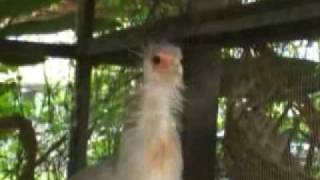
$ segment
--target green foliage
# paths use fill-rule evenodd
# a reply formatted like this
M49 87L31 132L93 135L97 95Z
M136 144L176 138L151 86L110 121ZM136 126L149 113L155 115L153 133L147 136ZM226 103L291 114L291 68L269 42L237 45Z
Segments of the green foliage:
M4 116L14 114L19 114L20 110L18 106L19 96L19 81L20 79L18 75L10 76L11 72L13 74L16 69L16 68L9 66L1 65L0 63L0 74L8 77L1 80L0 81L0 116Z
M125 113L125 108L127 105L128 96L133 93L136 85L136 79L139 73L137 70L126 68L122 68L114 66L100 66L94 70L93 75L91 107L91 127L92 133L89 142L90 147L88 152L89 158L89 163L92 164L101 159L101 157L110 156L114 155L116 153L122 127L122 123Z
M71 89L59 84L60 83L54 84L47 83L44 87L47 91L34 91L29 89L23 90L20 84L20 80L19 75L15 77L6 79L0 84L1 93L0 94L0 117L9 116L19 114L31 120L36 131L37 135L39 149L38 153L40 159L50 147L49 145L53 144L68 130L69 124L71 97ZM22 165L25 157L21 145L16 136L17 131L0 131L0 179L16 179L16 177L22 169ZM39 162L38 169L43 169L40 171L36 171L36 176L43 176L43 174L51 174L55 172L54 174L60 173L65 171L65 166L61 166L59 163L65 163L66 159L60 152L67 153L65 143L57 148L54 152L50 153L50 158L46 157L45 159L58 159L55 161L45 161ZM1 66L1 71L13 73L16 68ZM44 171L44 167L51 169Z
M18 140L16 131L8 129L9 130L0 131L0 179L5 179L12 180L16 178L16 174L21 171L21 166L18 162L23 160L22 148ZM15 67L0 65L0 72L2 76L8 76L3 78L0 83L0 117L13 115L14 114L23 114L23 109L19 102L21 97L20 90L19 86L20 80L19 76L15 75L14 76L10 76L16 69Z
M25 14L29 14L36 10L37 10L42 7L47 6L51 4L60 1L58 0L21 0L17 1L13 0L0 0L0 19L8 17L13 17Z
M72 105L73 82L63 82L51 83L45 75L46 83L40 91L38 90L26 89L23 93L18 80L14 79L8 82L15 82L16 85L6 89L0 95L0 117L15 114L20 114L32 120L32 122L37 134L38 146L38 161L35 175L37 179L65 179L66 166L67 164L68 140L67 135L69 131ZM113 66L101 66L94 69L92 79L92 92L90 124L90 136L88 154L89 165L96 163L105 157L115 155L124 117L126 104L128 95L133 93L138 83L136 80L140 73L138 70ZM16 180L16 176L21 170L21 162L24 158L22 149L19 142L15 131L1 131L0 136L0 179ZM61 141L58 146L56 144Z
M0 149L0 179L8 180L12 180L16 179L16 173L20 171L20 168L17 163L17 158L19 154L17 153L21 153L21 147L20 147L18 139L16 135L12 136L14 137L3 139L1 137L0 144L1 148Z

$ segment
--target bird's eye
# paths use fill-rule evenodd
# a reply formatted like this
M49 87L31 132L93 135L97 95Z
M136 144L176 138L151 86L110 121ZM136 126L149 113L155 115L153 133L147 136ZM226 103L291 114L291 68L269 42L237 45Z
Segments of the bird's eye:
M157 55L153 57L152 60L154 65L156 65L160 64L161 60L161 58Z

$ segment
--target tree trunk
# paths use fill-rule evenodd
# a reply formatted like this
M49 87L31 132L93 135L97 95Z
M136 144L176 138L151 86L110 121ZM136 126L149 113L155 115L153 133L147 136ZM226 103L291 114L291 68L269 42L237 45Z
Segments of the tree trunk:
M278 67L274 65L269 66L266 60L255 66L244 68L253 75L246 77L239 77L234 81L234 85L229 96L228 95L224 143L224 156L226 173L230 179L235 180L309 180L313 179L305 173L301 164L301 158L290 151L290 142L289 138L291 135L281 130L280 125L282 120L287 121L288 115L289 105L287 110L283 110L281 117L271 116L270 112L273 105L277 96L288 89L294 90L289 82L290 79L282 79L284 71L277 71ZM285 96L296 104L294 96ZM298 131L293 127L289 133L295 133ZM295 118L293 123L299 122L299 119Z

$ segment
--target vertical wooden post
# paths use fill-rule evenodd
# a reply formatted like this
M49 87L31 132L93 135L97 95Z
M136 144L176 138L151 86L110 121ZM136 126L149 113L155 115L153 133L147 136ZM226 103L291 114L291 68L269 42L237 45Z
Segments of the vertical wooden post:
M71 132L70 136L69 150L68 177L69 177L78 171L86 166L86 157L88 134L88 123L89 115L90 99L90 95L91 71L92 69L90 61L84 52L87 47L88 42L91 40L94 27L94 14L95 0L78 0L78 9L76 19L76 27L78 43L77 56L77 60L75 78L75 95L74 108L72 114Z
M184 58L185 56L184 67L185 83L187 87L185 96L186 98L182 139L183 145L184 171L184 180L211 180L215 179L216 160L217 126L218 100L220 88L221 71L220 67L216 61L213 60L216 58L220 58L220 51L217 49L199 45L193 45L196 47L188 47L184 49ZM188 0L188 12L192 20L197 21L197 13L224 8L228 6L231 0Z
M220 84L220 74L221 76L219 65L214 60L214 56L218 52L213 50L211 52L200 47L185 48L184 57L185 55L184 66L186 89L185 95L186 99L184 115L182 140L183 144L184 172L184 180L215 180L216 150L216 143L217 121L216 123L218 108L218 99Z

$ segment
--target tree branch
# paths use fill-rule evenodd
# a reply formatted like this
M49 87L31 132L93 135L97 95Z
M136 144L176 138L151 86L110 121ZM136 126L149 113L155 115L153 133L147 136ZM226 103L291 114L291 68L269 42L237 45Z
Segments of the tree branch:
M51 145L45 153L44 153L36 160L35 165L37 166L47 160L48 156L55 150L61 146L62 144L66 142L68 136L67 135L66 133L65 135L64 135L57 141Z
M26 153L26 158L27 162L23 167L22 173L21 174L18 179L21 180L33 180L34 178L34 171L36 166L35 159L36 161L37 147L37 143L36 138L35 131L32 126L31 121L19 116L13 116L11 117L4 117L0 118L0 132L6 130L18 129L19 131L19 139Z
M295 96L303 94L308 94L313 92L320 91L320 75L315 73L318 63L310 61L311 60L293 58L279 57L274 56L272 57L262 57L249 60L244 59L240 60L230 59L221 61L224 73L223 74L222 86L221 93L222 96L229 94L232 89L239 79L240 78L262 77L268 74L274 78L274 83L278 81L283 81L283 86L292 87L287 91L283 91L279 93L277 98L282 98L290 96ZM264 84L267 86L269 84Z

